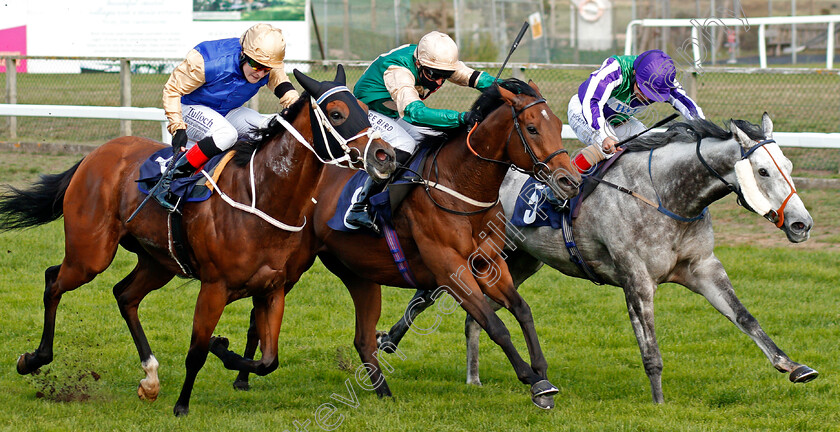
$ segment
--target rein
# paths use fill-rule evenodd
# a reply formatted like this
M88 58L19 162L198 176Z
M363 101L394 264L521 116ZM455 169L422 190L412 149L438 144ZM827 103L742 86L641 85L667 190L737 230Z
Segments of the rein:
M775 143L774 139L767 139L758 142L749 149L745 151L741 147L741 161L748 160L749 156L759 148L763 148L767 152L777 169L781 172L783 177L790 187L791 191L777 210L771 209L762 216L774 224L777 228L781 228L784 223L784 209L791 198L797 193L793 185L786 175L785 175L772 155L764 146L771 143ZM751 212L758 213L748 202L742 191L741 185L734 185L725 180L720 174L709 165L703 157L700 151L701 139L697 138L696 153L702 164L732 192L736 194L738 203Z

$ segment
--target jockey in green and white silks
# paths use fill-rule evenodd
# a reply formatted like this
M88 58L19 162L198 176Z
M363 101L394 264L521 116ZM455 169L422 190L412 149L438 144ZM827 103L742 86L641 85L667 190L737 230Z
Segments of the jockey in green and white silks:
M423 101L440 88L445 81L482 90L492 85L495 80L489 74L471 69L458 59L458 49L454 41L444 33L434 31L423 36L417 45L403 45L377 57L364 73L354 87L354 95L368 105L370 124L396 149L412 153L423 134L437 134L432 128L452 128L473 122L472 113L445 109L428 108Z
M573 161L581 172L585 172L591 167L615 151L614 145L622 139L633 135L646 129L645 125L637 119L653 102L668 102L687 119L705 118L702 110L685 92L676 78L676 69L672 59L661 50L649 50L637 56L611 56L581 84L577 93L571 98L568 108L568 123L580 140L587 145Z
M441 133L433 128L446 129L480 122L479 114L471 111L462 112L446 109L435 109L427 107L423 101L440 88L445 81L482 90L494 84L495 79L486 73L473 70L459 60L458 47L448 35L433 30L421 38L418 44L404 45L378 56L365 71L354 87L354 95L369 106L369 119L373 129L379 131L383 139L393 146L397 152L399 160L406 160L406 155L414 152L418 143L424 135L436 135ZM367 198L373 182L369 179L355 195L354 203L345 218L345 225L350 228L366 227L376 232L378 228L368 212Z

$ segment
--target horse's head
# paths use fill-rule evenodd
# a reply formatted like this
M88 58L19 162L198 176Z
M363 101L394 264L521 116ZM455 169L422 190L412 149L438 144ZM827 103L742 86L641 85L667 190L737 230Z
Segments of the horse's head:
M353 167L363 166L370 176L377 181L386 179L396 169L396 161L394 149L380 137L379 133L371 129L366 110L347 87L343 66L339 64L334 81L319 82L305 75L296 69L293 72L298 81L310 96L310 120L312 127L315 152L321 160L336 163L346 162Z
M791 174L792 164L772 138L773 123L766 112L762 118L761 133L764 139L759 141L752 140L743 129L748 129L750 125L745 122L736 120L730 121L730 129L734 138L741 146L743 157L735 166L736 177L747 205L757 213L763 215L786 233L789 241L796 243L807 240L813 224L813 220L796 192Z
M487 147L496 147L495 143L505 143L505 148L489 149L497 158L508 161L520 170L527 172L550 187L558 198L571 198L577 194L580 176L577 170L572 167L568 152L563 148L561 136L562 122L552 111L540 93L538 87L532 81L527 84L512 77L486 90L472 108L486 113L486 120L478 125L474 132Z

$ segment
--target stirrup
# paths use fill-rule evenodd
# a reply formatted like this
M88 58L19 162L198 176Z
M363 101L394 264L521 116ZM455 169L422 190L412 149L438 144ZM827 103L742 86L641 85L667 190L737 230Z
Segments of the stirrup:
M345 218L345 222L350 225L357 228L365 228L371 230L377 234L381 234L381 230L369 213L369 206L365 205L360 209L355 209L350 211Z
M164 191L161 191L161 193L155 195L156 200L168 213L179 212L178 207L181 198L173 194L168 190ZM174 203L171 201L174 199Z

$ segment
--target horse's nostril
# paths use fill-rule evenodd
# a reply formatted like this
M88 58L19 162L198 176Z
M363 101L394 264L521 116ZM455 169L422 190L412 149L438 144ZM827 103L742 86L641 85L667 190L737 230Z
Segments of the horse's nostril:
M801 231L805 230L806 227L804 223L800 222L796 222L792 224L791 223L791 228L795 230L796 231Z
M375 155L378 161L382 162L386 161L390 159L390 156L385 151L380 149L376 151Z

